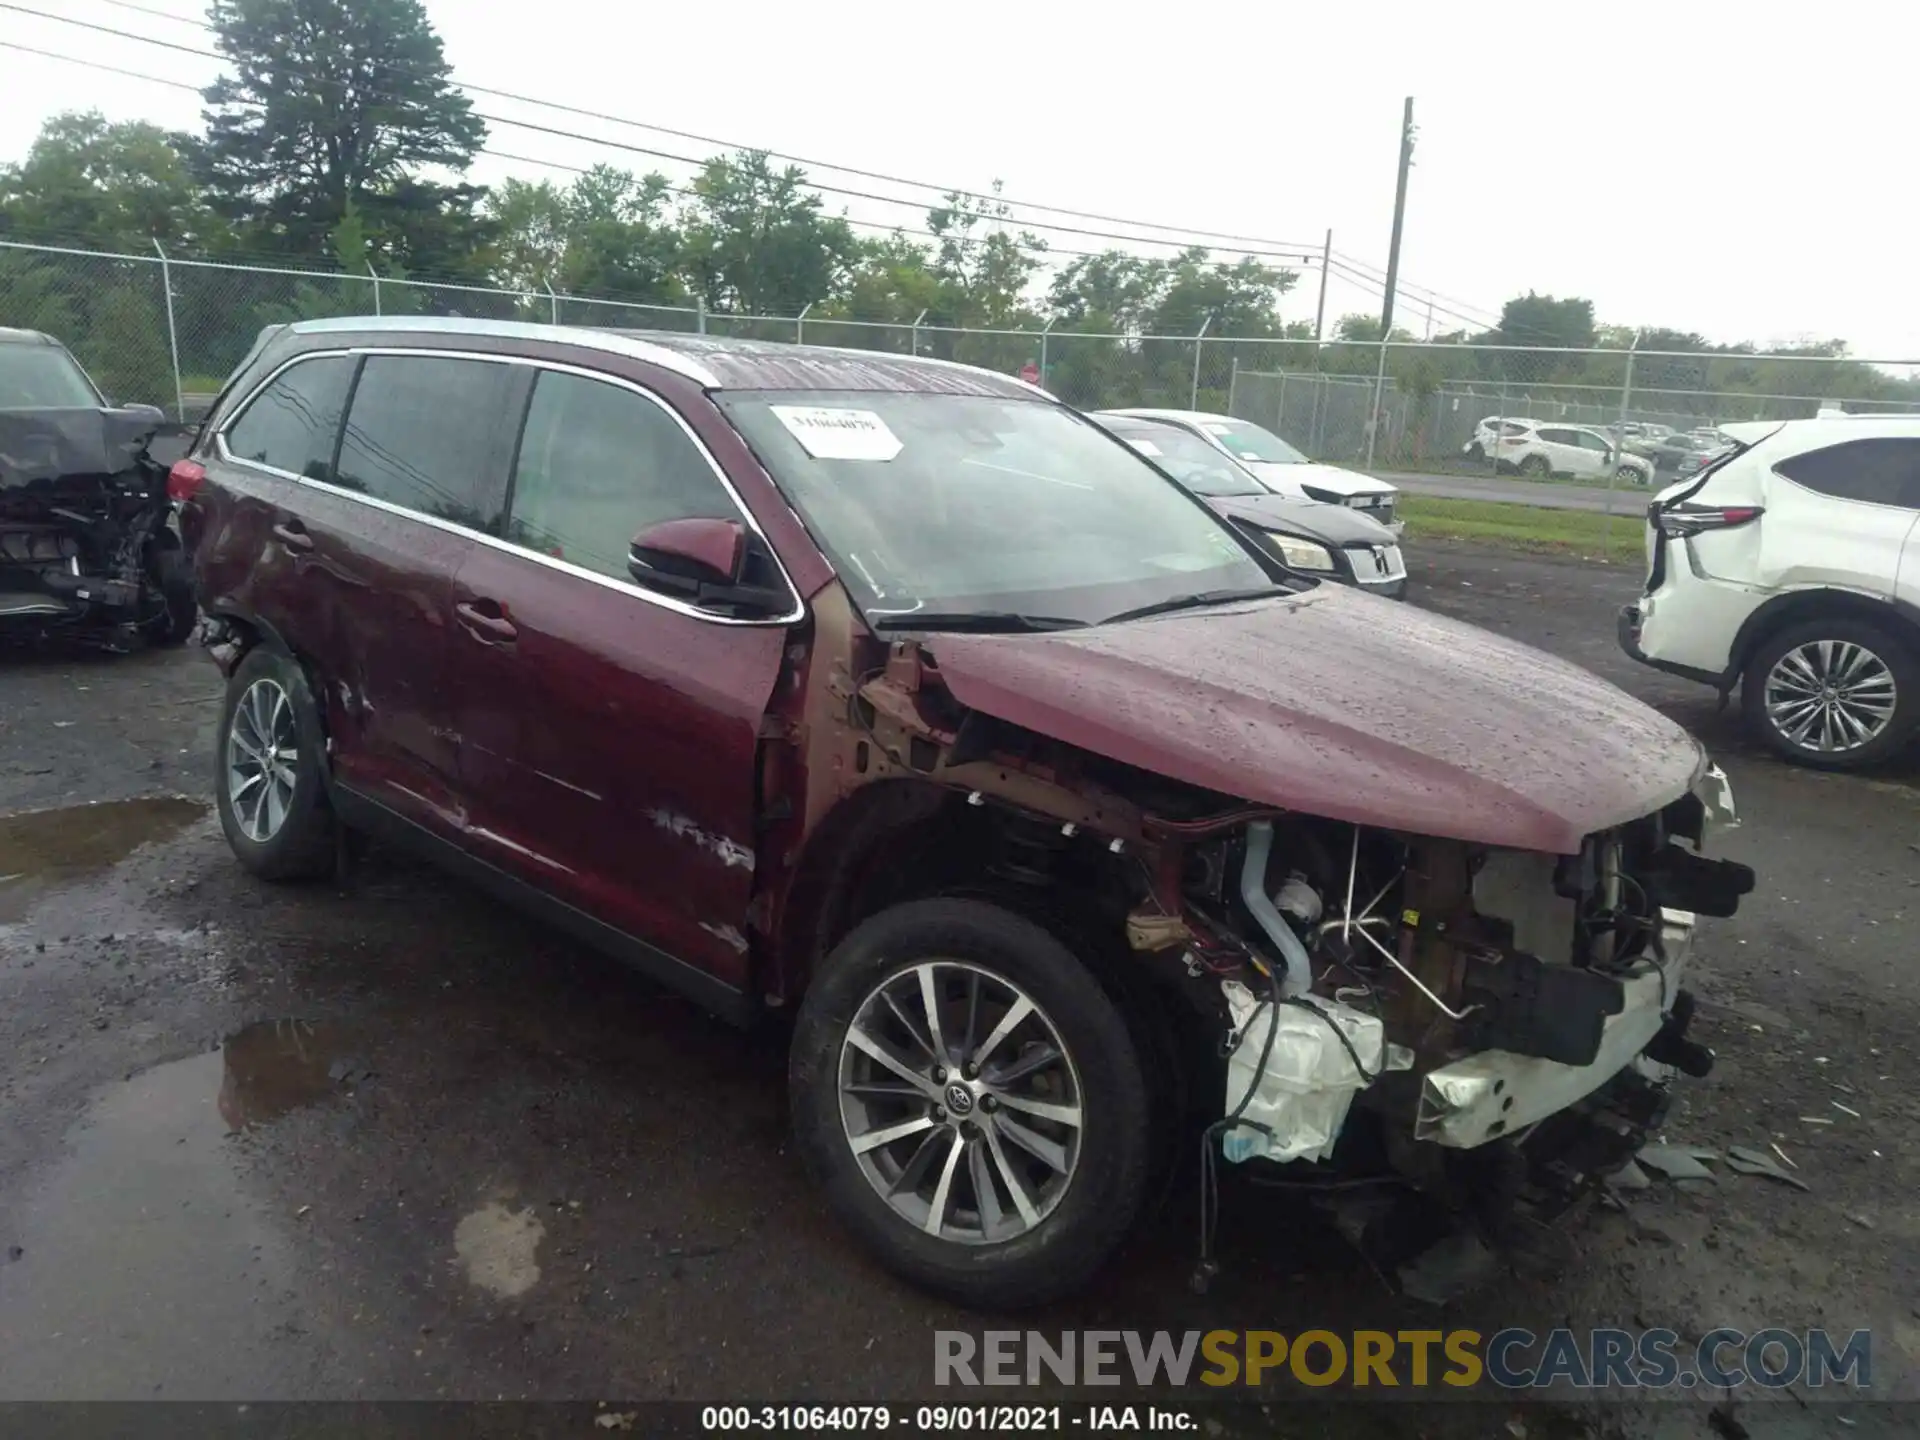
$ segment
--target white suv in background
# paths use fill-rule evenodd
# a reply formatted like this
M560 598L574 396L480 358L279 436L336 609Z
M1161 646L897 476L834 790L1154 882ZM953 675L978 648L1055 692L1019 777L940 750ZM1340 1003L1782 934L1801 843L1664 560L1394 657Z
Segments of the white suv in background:
M1630 655L1659 669L1714 685L1724 697L1741 684L1745 717L1758 738L1789 760L1830 770L1864 766L1896 754L1920 729L1920 417L1855 416L1725 425L1734 448L1656 497L1648 511L1649 572L1643 597L1620 613L1620 642Z
M1623 483L1649 485L1655 472L1652 463L1642 456L1623 452L1607 434L1589 427L1503 417L1497 420L1498 434L1489 426L1484 436L1478 431L1467 452L1472 455L1472 444L1480 444L1482 455L1491 454L1498 468L1542 479L1558 474L1584 479L1605 479L1610 473Z

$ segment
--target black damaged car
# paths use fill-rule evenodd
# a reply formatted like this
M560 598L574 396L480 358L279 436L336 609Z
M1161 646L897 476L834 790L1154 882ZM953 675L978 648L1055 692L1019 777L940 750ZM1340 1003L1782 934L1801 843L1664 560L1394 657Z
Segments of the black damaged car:
M71 354L55 340L39 332L0 328L0 640L71 639L118 650L183 642L192 631L196 612L190 577L171 521L168 470L186 451L189 428L167 422L162 411L150 405L111 406Z

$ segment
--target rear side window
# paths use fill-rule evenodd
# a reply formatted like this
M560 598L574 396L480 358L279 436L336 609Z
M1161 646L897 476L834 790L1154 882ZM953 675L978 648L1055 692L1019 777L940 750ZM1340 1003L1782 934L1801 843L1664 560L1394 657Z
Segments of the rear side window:
M422 514L489 534L498 534L505 489L494 461L493 439L513 373L508 365L465 359L377 355L368 357L354 391L340 449L338 485Z
M561 372L543 371L536 381L516 461L507 537L513 543L625 581L630 543L639 530L664 521L686 518L741 519L740 512L700 449L665 406L619 385Z
M1798 484L1828 496L1920 510L1920 439L1886 437L1855 440L1794 456L1777 463L1774 470Z
M356 360L347 356L326 356L295 362L268 382L224 432L227 451L236 458L306 478L328 481L342 409Z
M1576 432L1564 429L1552 428L1547 428L1539 430L1538 435L1540 440L1551 443L1571 445L1579 445Z

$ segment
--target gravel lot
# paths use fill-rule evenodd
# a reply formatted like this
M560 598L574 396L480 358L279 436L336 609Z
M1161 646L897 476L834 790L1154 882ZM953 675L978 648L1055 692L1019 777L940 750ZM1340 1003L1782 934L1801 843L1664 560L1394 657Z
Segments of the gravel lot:
M204 808L218 676L198 652L120 658L1 656L0 969L0 1398L624 1398L901 1400L931 1391L932 1329L986 1326L879 1275L828 1221L785 1146L784 1058L776 1037L746 1037L411 861L377 850L346 887L268 888L241 875ZM1612 611L1638 587L1630 571L1467 548L1417 553L1415 601L1532 642L1613 678L1697 731L1729 769L1745 823L1722 848L1758 869L1761 883L1737 919L1702 926L1697 1034L1720 1053L1714 1074L1681 1092L1668 1138L1707 1145L1779 1143L1813 1190L1729 1175L1699 1194L1661 1187L1568 1226L1556 1245L1444 1314L1388 1292L1361 1260L1290 1204L1231 1190L1224 1209L1226 1271L1208 1295L1190 1293L1196 1200L1183 1190L1096 1292L1028 1323L1038 1328L1409 1328L1530 1325L1873 1329L1875 1392L1920 1396L1920 1115L1913 1036L1920 1031L1920 756L1891 775L1837 778L1786 769L1744 743L1708 693L1635 666L1613 647ZM1900 1410L1796 1395L1802 1404L1739 1400L1753 1434L1876 1434ZM1518 1434L1469 1406L1343 1407L1323 1428L1339 1434ZM1709 1434L1698 1408L1650 1405L1565 1432Z

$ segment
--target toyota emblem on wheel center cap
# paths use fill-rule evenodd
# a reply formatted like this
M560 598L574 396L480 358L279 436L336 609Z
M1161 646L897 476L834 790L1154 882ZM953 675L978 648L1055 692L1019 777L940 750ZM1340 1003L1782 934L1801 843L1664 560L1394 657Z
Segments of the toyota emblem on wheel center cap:
M974 1106L974 1098L969 1088L963 1084L956 1082L948 1086L946 1094L948 1108L956 1115L965 1115L971 1112Z

